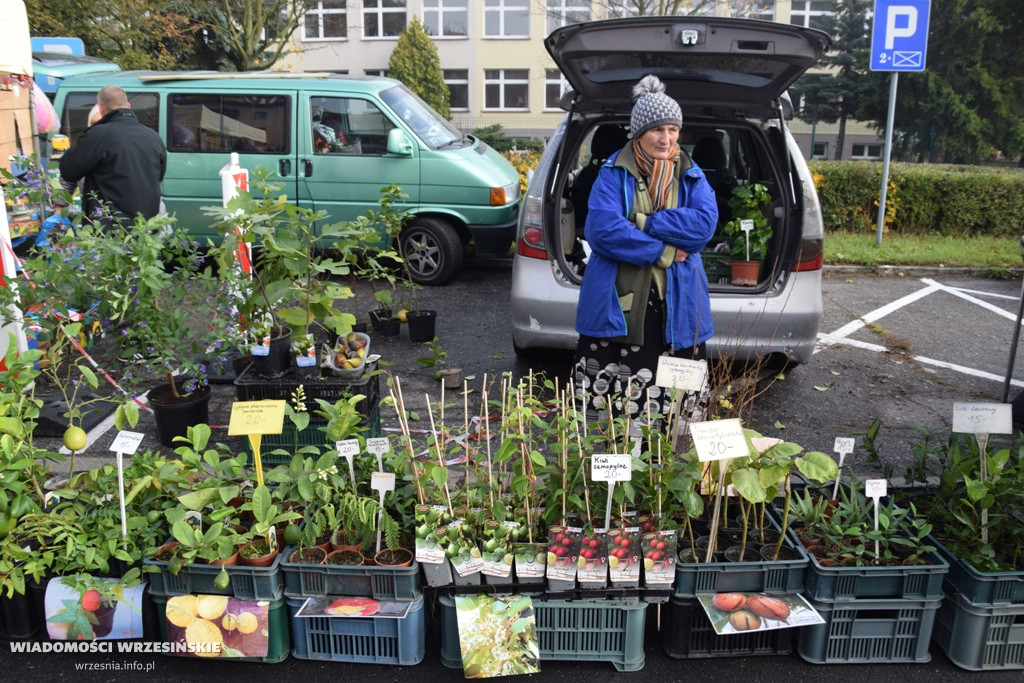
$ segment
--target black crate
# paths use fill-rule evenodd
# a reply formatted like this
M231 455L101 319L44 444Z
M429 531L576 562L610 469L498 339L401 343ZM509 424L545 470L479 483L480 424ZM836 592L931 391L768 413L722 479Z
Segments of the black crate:
M362 394L367 397L357 404L358 411L369 419L377 408L380 398L380 386L379 375L375 373L377 363L368 363L366 372L358 379L351 379L325 375L321 379L308 382L300 382L292 375L291 371L282 377L275 379L262 379L255 376L252 365L246 368L234 381L239 401L255 401L267 399L288 401L301 384L306 398L305 405L314 421L323 421L317 419L314 412L319 406L315 399L319 398L334 403L343 398Z

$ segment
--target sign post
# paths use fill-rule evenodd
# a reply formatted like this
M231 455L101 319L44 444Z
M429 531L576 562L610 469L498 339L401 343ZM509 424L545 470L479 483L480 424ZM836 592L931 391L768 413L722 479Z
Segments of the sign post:
M901 71L923 71L925 67L930 6L930 0L875 0L871 44L870 71L892 71L887 118L883 168L876 233L876 244L881 245L884 222L898 76Z

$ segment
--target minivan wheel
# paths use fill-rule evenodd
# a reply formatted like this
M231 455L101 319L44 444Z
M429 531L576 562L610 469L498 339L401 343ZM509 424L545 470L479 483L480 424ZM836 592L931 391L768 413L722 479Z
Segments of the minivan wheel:
M412 279L417 283L423 285L441 285L451 279L460 269L463 261L463 246L456 232L450 225L439 219L420 217L412 220L409 225L401 234L400 252L407 262Z

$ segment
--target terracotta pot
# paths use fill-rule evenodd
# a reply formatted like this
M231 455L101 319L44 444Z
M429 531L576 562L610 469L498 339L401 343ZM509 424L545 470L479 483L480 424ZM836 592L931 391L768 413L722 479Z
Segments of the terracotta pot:
M289 559L289 563L302 564L323 564L327 556L327 551L322 548L316 546L294 550Z
M730 262L731 284L742 286L757 286L759 279L760 268L762 262L758 261L748 261L734 260Z
M170 541L158 547L154 554L154 560L162 562L166 562L173 556L174 552L172 549L176 548L181 544L177 541Z
M269 567L274 561L278 553L277 550L271 552L257 557L246 557L243 550L252 547L258 543L266 543L262 541L253 541L241 546L238 560L241 565L253 567Z
M411 565L413 558L413 553L409 550L405 548L399 548L392 550L384 549L377 553L374 558L375 563L379 566L406 567Z
M332 551L341 550L354 550L361 553L362 549L362 544L350 544L341 542L337 542L339 531L335 531L330 540L330 546Z
M365 559L359 551L355 550L342 549L333 551L326 556L325 563L326 564L353 566L359 566L364 564Z
M225 560L213 560L209 562L210 565L214 565L235 566L239 564L240 560L240 555L237 550L235 553Z

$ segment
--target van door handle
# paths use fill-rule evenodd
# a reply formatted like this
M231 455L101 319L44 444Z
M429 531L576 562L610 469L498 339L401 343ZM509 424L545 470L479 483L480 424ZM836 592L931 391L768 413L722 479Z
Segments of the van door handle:
M290 175L291 163L289 159L281 159L279 163L279 172L282 177L286 177Z
M303 160L303 165L304 177L308 178L312 176L313 172L313 165L310 160L306 159L307 160Z

